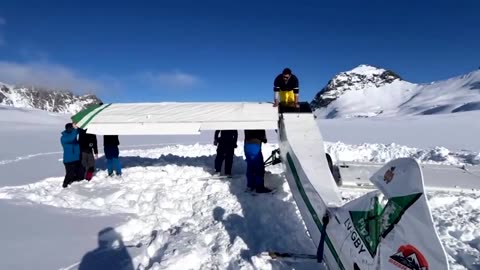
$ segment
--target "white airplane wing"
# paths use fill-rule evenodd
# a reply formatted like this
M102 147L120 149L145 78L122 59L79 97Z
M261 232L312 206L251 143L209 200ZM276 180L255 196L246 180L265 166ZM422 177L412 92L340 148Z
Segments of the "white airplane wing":
M202 130L233 129L278 129L278 110L271 103L251 102L161 102L159 103L125 103L97 105L88 108L72 116L72 121L90 133L101 135L161 135L184 134L199 134Z

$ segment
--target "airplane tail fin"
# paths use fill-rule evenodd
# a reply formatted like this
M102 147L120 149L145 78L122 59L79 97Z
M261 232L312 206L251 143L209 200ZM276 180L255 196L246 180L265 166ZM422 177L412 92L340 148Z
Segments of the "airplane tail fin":
M327 233L336 244L344 269L383 269L388 270L409 269L416 270L449 269L445 251L438 237L424 190L423 176L419 164L412 158L401 158L389 162L375 173L370 179L380 191L373 191L342 206L331 210L336 222L330 222Z
M378 250L380 269L417 269L421 270L436 269L449 269L445 251L438 236L424 190L424 183L422 171L416 160L412 158L399 158L388 163L374 174L370 179L385 196L389 200L383 208L380 221L381 227L380 235L382 239Z

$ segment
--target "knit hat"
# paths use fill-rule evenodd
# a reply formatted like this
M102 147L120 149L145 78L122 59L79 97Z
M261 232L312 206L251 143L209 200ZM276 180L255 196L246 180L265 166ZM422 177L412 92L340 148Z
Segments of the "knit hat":
M73 128L73 124L71 123L67 123L65 126L65 130L72 130Z
M285 68L282 73L284 75L288 75L286 74L291 75L292 73L292 72L290 68Z

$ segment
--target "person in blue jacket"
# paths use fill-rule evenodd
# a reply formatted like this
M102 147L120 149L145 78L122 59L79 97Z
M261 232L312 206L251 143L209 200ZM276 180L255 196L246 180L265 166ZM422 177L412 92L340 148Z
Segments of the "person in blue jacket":
M81 163L81 159L80 146L77 138L78 132L76 125L70 123L65 124L65 130L61 134L61 144L63 148L63 162L65 167L66 173L63 183L62 187L65 188L70 184L75 181L79 181L84 179L84 171Z

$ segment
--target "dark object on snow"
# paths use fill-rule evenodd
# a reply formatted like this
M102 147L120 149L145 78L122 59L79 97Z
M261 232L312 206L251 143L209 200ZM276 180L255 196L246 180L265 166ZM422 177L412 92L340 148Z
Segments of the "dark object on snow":
M81 270L134 270L132 259L127 250L120 235L113 228L109 227L99 232L98 237L98 248L87 253L82 259L78 269Z
M342 185L342 180L339 168L337 165L334 165L331 157L327 152L326 154L326 158L332 175L338 187Z
M274 165L280 163L281 163L280 150L281 149L277 149L273 150L271 155L265 160L264 165L266 167L270 165Z

